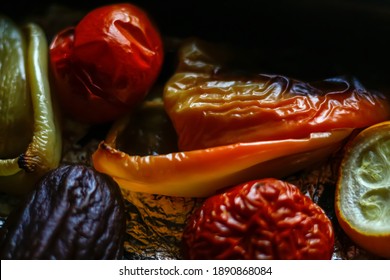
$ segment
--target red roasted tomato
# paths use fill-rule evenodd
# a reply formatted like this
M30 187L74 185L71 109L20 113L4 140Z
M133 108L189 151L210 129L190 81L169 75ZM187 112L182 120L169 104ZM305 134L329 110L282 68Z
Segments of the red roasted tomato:
M51 66L54 80L55 92L65 113L80 121L93 124L108 122L114 120L138 104L145 97L157 78L161 69L163 58L163 44L159 33L146 13L136 6L129 4L114 4L97 8L86 15L75 27L71 27L59 33L53 40L50 47Z
M334 232L331 222L320 207L313 202L310 198L302 194L296 186L276 179L262 179L239 185L223 193L208 198L204 203L190 218L183 234L184 252L184 257L190 259L330 259L333 253L334 239Z

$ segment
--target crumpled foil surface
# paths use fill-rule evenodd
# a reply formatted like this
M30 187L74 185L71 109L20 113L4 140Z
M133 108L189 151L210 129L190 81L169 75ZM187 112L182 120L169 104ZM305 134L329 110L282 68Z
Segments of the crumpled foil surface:
M127 233L125 242L123 259L146 260L159 260L182 259L181 244L181 235L187 219L198 206L204 201L200 198L192 198L172 197L160 195L154 195L127 191L123 191L127 213ZM333 223L336 239L333 257L334 260L361 259L379 259L356 246L345 234L338 225L334 210L334 194L337 177L337 170L340 158L337 154L326 162L307 170L284 179L297 186L316 203L322 207ZM106 134L108 127L95 127L85 126L69 121L64 124L64 140L63 163L80 163L92 166L91 156ZM7 216L19 202L20 198L0 193L0 230L4 223Z
M183 229L189 216L203 202L203 198L192 198L172 197L161 195L156 195L126 191L123 191L127 212L127 232L123 259L148 259L159 260L182 259L181 244L181 238ZM310 197L313 201L323 208L333 224L336 238L333 256L333 260L360 259L377 259L379 258L368 253L354 244L339 227L334 210L334 195L337 177L337 171L341 153L337 153L326 162L317 165L309 170L303 171L285 179L299 187L303 193ZM96 149L98 144L105 136L106 128L82 127L76 124L70 123L65 129L68 140L65 141L64 162L81 162L91 166L90 157Z
M128 216L127 227L127 237L125 243L125 250L124 259L182 259L181 248L181 237L184 226L188 217L196 208L201 201L200 199L173 197L158 195L154 195L132 192L124 192L124 196L127 201Z
M181 235L187 219L196 208L202 203L202 199L171 197L123 191L127 209L127 234L124 246L124 259L155 259L159 260L176 259L182 259L181 246ZM358 247L346 236L339 226L334 211L334 195L339 157L336 155L327 161L310 170L304 171L289 177L285 180L296 185L315 202L322 207L333 223L336 237L333 259L378 259L378 257L371 255ZM104 139L109 127L105 126L89 126L65 120L63 128L64 147L62 163L80 163L91 166L91 155L96 149L100 141ZM45 16L31 17L31 20L35 21L45 29L50 38L59 30L73 22L77 22L82 16L82 12L55 5L49 7ZM21 199L0 192L0 232L8 215ZM63 15L58 18L58 14Z

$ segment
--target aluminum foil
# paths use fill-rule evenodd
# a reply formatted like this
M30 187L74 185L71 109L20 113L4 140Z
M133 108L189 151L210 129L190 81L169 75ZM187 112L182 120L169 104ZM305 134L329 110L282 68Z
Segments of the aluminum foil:
M186 198L147 194L127 191L123 191L123 195L128 214L127 221L126 239L124 245L124 259L152 259L157 260L182 259L181 244L182 232L188 218L204 200L200 198ZM287 178L285 180L296 185L317 204L322 207L333 223L336 237L333 258L335 260L344 259L379 259L356 246L345 234L338 225L334 210L334 194L337 177L337 171L341 153L337 153L326 162L313 167L312 169L303 171ZM81 163L92 166L91 155L96 150L97 146L103 139L109 127L105 126L94 127L82 125L66 120L64 124L64 138L63 163ZM0 194L0 229L4 224L7 216L19 202L21 198L5 194Z
M181 245L181 235L189 215L202 203L203 199L171 197L123 191L123 195L126 202L127 212L127 233L124 245L124 259L156 259L161 260L182 258ZM358 247L349 239L339 227L334 211L334 194L337 177L337 169L340 155L334 155L329 161L285 179L298 186L307 195L323 208L333 223L336 235L333 259L378 259L378 257L371 255ZM99 142L103 140L109 128L108 126L85 126L65 119L63 128L64 138L63 163L80 163L92 166L91 155L96 149ZM82 13L57 6L48 7L47 16L30 18L44 27L49 38L58 30L81 18ZM0 193L0 231L9 213L19 204L20 198ZM60 13L65 16L59 17L55 15Z

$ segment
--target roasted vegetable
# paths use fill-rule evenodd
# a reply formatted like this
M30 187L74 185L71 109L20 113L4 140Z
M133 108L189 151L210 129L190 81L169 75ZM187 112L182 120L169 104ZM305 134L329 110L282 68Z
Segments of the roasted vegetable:
M390 118L390 104L386 97L379 93L366 90L356 79L339 77L316 82L308 83L296 80L283 76L259 74L235 74L231 69L227 69L225 58L220 58L214 55L216 51L209 45L198 40L193 40L184 44L179 54L179 65L173 77L167 82L164 94L164 104L179 137L178 144L180 150L187 151L237 143L274 140L307 138L312 132L328 132L334 129L347 128L363 128Z
M96 169L113 177L122 188L134 191L166 195L203 197L214 194L217 190L246 181L270 176L280 178L292 174L326 158L340 147L354 129L385 119L390 116L390 108L387 100L382 95L364 91L357 81L351 84L342 79L323 82L323 91L308 84L295 82L284 77L285 82L295 84L294 91L282 83L261 82L232 75L214 61L214 57L220 57L223 62L226 58L224 52L218 53L213 48L211 53L206 53L199 41L189 41L184 44L180 51L178 72L166 83L163 98L164 106L176 129L179 139L179 150L157 154L142 155L118 145L118 139L131 121L127 119L119 121L113 127L107 138L93 155L93 163ZM336 86L349 86L341 92Z
M31 23L21 28L7 18L0 16L0 30L1 36L0 45L0 69L1 73L0 80L0 133L0 191L19 194L28 192L41 176L46 172L58 166L61 155L61 133L56 113L54 109L55 104L52 99L48 77L48 50L46 38L42 29L35 24Z
M330 259L333 253L334 235L332 224L322 209L306 196L302 194L298 188L291 184L270 178L245 183L208 198L203 204L190 218L183 234L183 245L184 257L190 259Z
M8 218L0 235L0 259L116 259L121 258L123 251L123 244L125 232L125 213L123 199L118 185L108 176L99 173L91 168L80 165L64 165L48 173L20 207L14 210Z
M139 109L135 111L135 113L118 121L112 129L109 137L115 137L115 140L106 139L109 141L115 141L116 147L120 150L129 154L136 154L142 156L164 154L177 151L177 137L171 122L164 110L163 104L161 98L156 98L156 99L145 101Z
M50 46L51 65L54 73L54 84L64 112L79 121L90 123L100 123L112 121L132 109L143 100L159 74L163 59L163 47L159 32L144 11L133 5L125 3L103 6L90 11L75 27L71 27L57 34Z
M389 182L390 176L389 172L390 148L390 122L384 122L371 126L362 131L355 137L348 142L342 154L342 161L339 170L339 176L335 196L335 208L337 217L340 225L349 237L360 246L368 251L381 257L390 258L390 191Z
M170 145L173 150L176 146L172 143L176 138L173 129L166 123L168 119L162 105L157 105L159 101L145 103L142 110L154 115L153 119L159 119L158 123L154 121L156 127L149 127L155 134L160 131L165 120L165 132L171 129L171 133L160 134L154 141L153 146L159 146L163 148L149 150L150 153L138 151L136 155L133 147L141 147L135 143L150 141L144 137L150 133L144 130L136 136L128 131L134 131L134 121L141 122L137 116L129 116L116 122L108 134L105 141L101 143L92 157L94 167L101 172L106 173L113 177L121 187L128 190L156 194L187 197L205 197L213 194L219 189L248 180L270 175L281 177L290 174L326 157L333 151L337 150L343 140L352 132L348 129L324 133L313 134L304 139L290 139L275 141L240 143L206 149L183 152L176 151L168 152L166 148ZM144 117L143 121L149 119Z
M0 92L1 104L0 108L1 112L0 119L0 148L1 158L9 158L18 156L21 150L23 151L31 140L33 131L33 127L31 117L33 115L31 98L28 87L26 73L26 40L18 26L8 18L0 17L0 42L1 46L0 50L1 68L0 84L1 88ZM6 169L1 169L0 173L6 173Z

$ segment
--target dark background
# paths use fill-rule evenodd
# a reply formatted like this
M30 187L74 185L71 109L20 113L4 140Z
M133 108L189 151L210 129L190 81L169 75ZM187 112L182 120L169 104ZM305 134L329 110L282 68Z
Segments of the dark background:
M353 75L362 81L367 87L387 91L390 86L389 70L390 56L389 38L390 34L390 1L378 0L346 0L342 1L332 0L295 0L257 1L253 0L219 1L208 0L188 1L135 0L130 2L143 8L148 12L164 36L183 38L194 36L207 40L237 45L253 56L253 64L258 63L260 71L282 74L301 79L316 80L338 75ZM31 19L42 19L44 25L53 3L76 11L81 15L95 7L116 1L79 1L75 4L64 1L41 1L37 4L32 1L21 1L13 0L0 4L0 11L21 22ZM49 41L61 24L61 18L64 18L63 22L69 22L66 14L52 15L57 21L48 33ZM76 23L77 16L73 19Z

